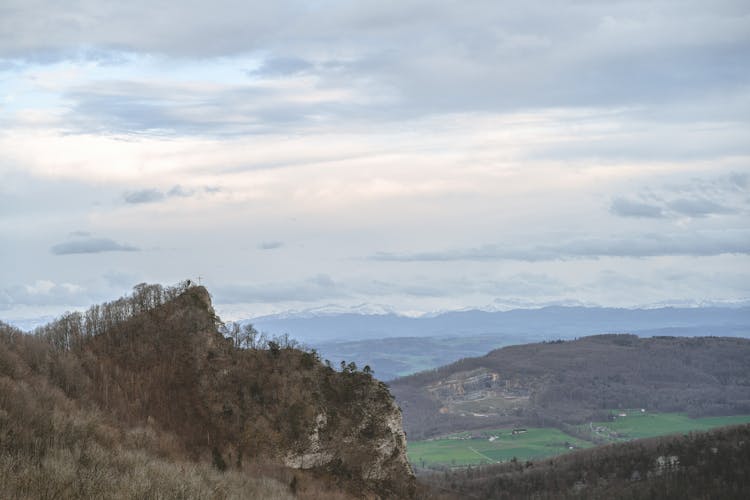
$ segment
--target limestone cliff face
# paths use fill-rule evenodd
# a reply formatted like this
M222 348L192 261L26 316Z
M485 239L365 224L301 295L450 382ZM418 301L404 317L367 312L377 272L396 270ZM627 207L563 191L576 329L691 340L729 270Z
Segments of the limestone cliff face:
M406 454L406 441L402 426L400 410L385 385L365 373L349 370L338 372L322 364L315 353L303 351L281 343L273 343L258 349L240 349L217 331L217 321L207 289L200 287L190 287L171 300L136 315L103 334L93 338L89 346L92 374L100 404L114 414L135 425L149 422L177 436L184 447L196 456L212 456L217 466L241 468L245 462L274 462L332 477L346 489L375 498L407 498L413 495L415 479Z
M358 412L359 420L344 426L331 426L327 411L322 411L316 415L309 430L308 440L303 448L288 451L283 458L285 465L296 468L311 469L320 468L352 474L380 496L387 498L403 498L413 494L414 484L413 472L406 453L406 438L402 425L401 411L384 385L374 380L370 380L364 392L365 397L357 403L360 407ZM326 410L336 412L336 407Z

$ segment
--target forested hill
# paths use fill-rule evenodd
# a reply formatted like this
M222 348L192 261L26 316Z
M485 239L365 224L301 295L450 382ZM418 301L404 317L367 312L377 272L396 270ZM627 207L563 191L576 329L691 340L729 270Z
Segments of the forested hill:
M322 364L314 351L299 350L284 338L250 342L247 337L225 338L218 330L219 323L206 288L193 286L166 288L154 285L138 285L131 296L78 313L69 314L29 335L0 323L0 497L5 498L210 498L286 498L295 494L310 498L347 498L365 493L372 497L410 497L414 487L399 410L384 384L350 366L340 372Z
M634 335L597 335L574 340L511 346L493 351L482 357L468 358L444 367L395 380L390 387L403 410L406 432L412 440L449 432L496 425L518 424L563 427L567 424L606 419L609 409L626 408L647 408L651 410L686 412L694 416L750 413L750 339L705 337L689 338L662 337L640 338Z

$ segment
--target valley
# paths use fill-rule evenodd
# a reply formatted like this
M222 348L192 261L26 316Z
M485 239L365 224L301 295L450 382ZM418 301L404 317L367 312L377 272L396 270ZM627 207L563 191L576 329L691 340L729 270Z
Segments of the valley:
M741 415L718 417L691 418L684 414L643 412L637 409L611 412L612 420L593 422L579 426L575 436L554 428L507 428L460 432L427 440L409 442L408 451L411 462L418 469L487 465L515 460L523 461L536 460L610 443L627 442L632 440L714 429L720 427L750 423L750 415Z
M740 338L710 337L683 338L677 337L640 338L634 335L591 335L571 341L558 341L508 346L479 357L466 358L446 366L390 381L390 388L403 411L405 429L410 440L418 441L463 431L512 427L553 427L578 436L580 424L607 420L611 409L644 408L656 413L684 413L692 417L739 415L750 414L750 340Z

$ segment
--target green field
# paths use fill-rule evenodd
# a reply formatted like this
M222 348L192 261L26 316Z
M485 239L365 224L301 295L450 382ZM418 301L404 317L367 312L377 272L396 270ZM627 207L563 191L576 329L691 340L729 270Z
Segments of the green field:
M595 446L592 442L575 438L555 428L528 428L526 433L513 435L510 428L457 433L442 438L408 443L409 460L417 467L428 467L437 465L460 466L487 464L511 460L514 456L519 460L529 460L562 454L571 451L569 447L584 448ZM750 423L750 415L711 417L692 419L683 414L642 412L638 410L625 410L626 417L616 417L615 421L593 422L580 427L583 432L597 438L600 443L602 439L611 442L622 441L684 432L706 430L723 426ZM614 415L622 412L617 410Z
M513 435L510 428L472 432L474 438L467 438L469 433L454 434L443 439L420 441L409 443L408 450L409 457L412 463L421 467L440 464L460 466L507 461L515 457L520 460L525 460L561 454L570 451L568 446L581 447L591 447L591 443L577 439L553 428L528 428L526 433ZM493 436L497 437L492 441L488 440Z
M750 415L745 415L717 417L691 418L684 414L676 413L660 413L642 412L638 410L625 410L626 417L616 417L615 421L599 422L594 422L581 427L585 432L589 432L592 436L609 441L620 441L693 431L707 430L723 426L750 423ZM618 410L614 415L622 413Z

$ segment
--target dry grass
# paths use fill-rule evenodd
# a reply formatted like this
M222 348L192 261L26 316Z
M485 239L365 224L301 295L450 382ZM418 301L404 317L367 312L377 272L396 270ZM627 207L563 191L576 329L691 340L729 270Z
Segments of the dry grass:
M246 499L293 499L288 486L269 478L253 478L236 471L221 473L204 464L172 462L155 458L143 452L126 450L107 450L95 444L85 448L65 449L54 449L38 461L37 457L0 456L0 497L23 499L52 499L69 498L92 499L208 499L223 500Z

